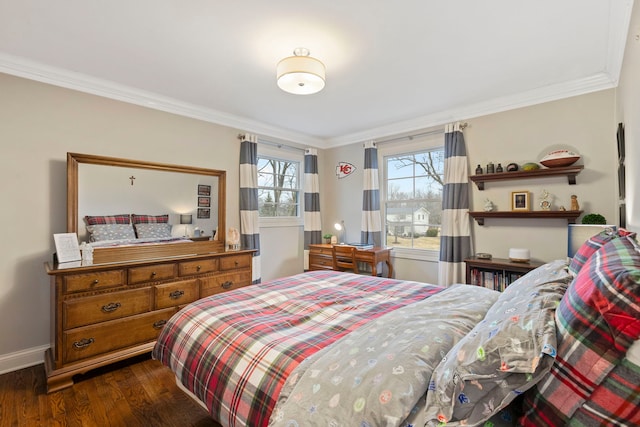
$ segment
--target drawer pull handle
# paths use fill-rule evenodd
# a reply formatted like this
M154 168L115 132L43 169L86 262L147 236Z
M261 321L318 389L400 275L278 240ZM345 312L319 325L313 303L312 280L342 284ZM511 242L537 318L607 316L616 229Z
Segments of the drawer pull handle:
M114 311L121 307L121 305L119 302L113 303L113 302L106 305L102 306L101 310L105 313L109 313Z
M235 266L238 266L239 265L239 261L235 260L237 261L234 261Z
M155 272L151 272L151 276L153 277L157 275L158 274L154 271Z
M197 265L196 268L197 271L200 271L202 267L199 265Z
M84 338L79 341L77 341L73 343L73 347L76 349L82 349L87 347L94 343L94 338Z
M153 328L156 329L162 329L167 322L167 320L160 320L153 323Z
M178 290L171 292L169 295L170 298L174 299L178 299L184 295L184 291L180 290Z
M94 279L93 281L93 285L97 285L99 282L99 280L98 279Z
M220 286L224 289L230 289L233 285L233 281L226 281Z

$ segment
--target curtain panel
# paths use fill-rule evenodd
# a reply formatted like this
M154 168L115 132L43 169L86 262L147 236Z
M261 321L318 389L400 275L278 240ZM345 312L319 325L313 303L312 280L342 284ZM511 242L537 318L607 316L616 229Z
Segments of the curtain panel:
M468 166L465 143L460 123L448 124L445 129L445 152L444 181L442 207L442 217L439 265L439 285L444 286L449 286L456 283L465 283L465 276L464 259L470 256L471 250L469 215L469 199Z
M319 180L318 169L318 158L316 149L308 148L305 150L304 163L304 249L309 250L309 244L322 243L322 230L320 206Z
M381 246L381 223L380 200L378 169L378 154L375 142L369 141L364 144L364 172L363 195L361 236L360 239L361 243L372 244L375 246Z
M242 249L256 249L253 259L252 269L253 273L252 282L255 284L261 282L260 259L260 238L258 205L257 144L257 135L246 134L242 138L240 145L240 186L239 193L240 215L240 233Z

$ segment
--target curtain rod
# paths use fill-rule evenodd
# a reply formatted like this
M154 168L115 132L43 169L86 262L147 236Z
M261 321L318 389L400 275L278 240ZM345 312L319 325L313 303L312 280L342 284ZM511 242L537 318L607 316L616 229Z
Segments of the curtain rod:
M445 132L445 127L432 130L415 134L408 135L400 137L397 137L385 140L379 141L373 140L376 145L386 144L388 143L401 141L406 139L411 140L415 138L443 133ZM464 130L468 126L468 122L460 123L460 130Z
M284 144L261 139L259 137L257 142L263 144L273 146L282 149L286 149L294 151L299 151L305 153L307 149L292 146ZM244 134L238 134L237 139L242 140L245 136Z

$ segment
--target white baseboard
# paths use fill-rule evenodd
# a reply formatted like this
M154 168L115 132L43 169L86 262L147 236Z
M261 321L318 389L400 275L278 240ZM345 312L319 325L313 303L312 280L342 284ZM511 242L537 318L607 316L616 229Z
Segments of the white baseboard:
M44 363L44 355L49 346L45 345L24 350L17 352L1 355L0 356L0 374L14 371L39 364Z

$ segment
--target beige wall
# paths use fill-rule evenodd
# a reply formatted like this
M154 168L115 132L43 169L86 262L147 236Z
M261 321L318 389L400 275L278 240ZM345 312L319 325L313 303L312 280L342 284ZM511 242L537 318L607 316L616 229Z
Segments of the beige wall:
M637 161L640 157L640 38L636 39L640 34L640 5L637 1L634 6L625 53L623 67L617 92L617 102L616 123L621 122L625 123L626 155L626 196L627 228L640 233L640 166Z
M565 177L486 183L484 191L479 191L475 185L471 186L472 210L482 210L486 198L492 200L500 210L510 210L511 191L527 190L531 192L534 208L538 208L539 196L544 188L554 197L553 204L556 209L561 205L570 208L570 195L575 194L586 213L594 212L602 214L612 223L617 223L615 167L615 126L614 122L615 94L614 89L466 120L469 125L464 132L471 172L479 164L484 166L490 161L501 164L536 162L548 152L562 147L580 153L585 169L577 178L577 185L569 186ZM567 253L567 220L487 219L483 227L473 223L472 229L475 251L492 253L495 257L507 258L509 247L530 248L532 259L546 261L565 257ZM350 238L357 238L360 228L363 153L362 144L351 145L328 150L323 171L323 191L331 196L322 199L323 223L330 224L337 219L346 218ZM394 260L396 278L437 283L438 266L432 261L398 259ZM340 160L352 163L359 169L351 176L339 180L335 175L335 167Z

